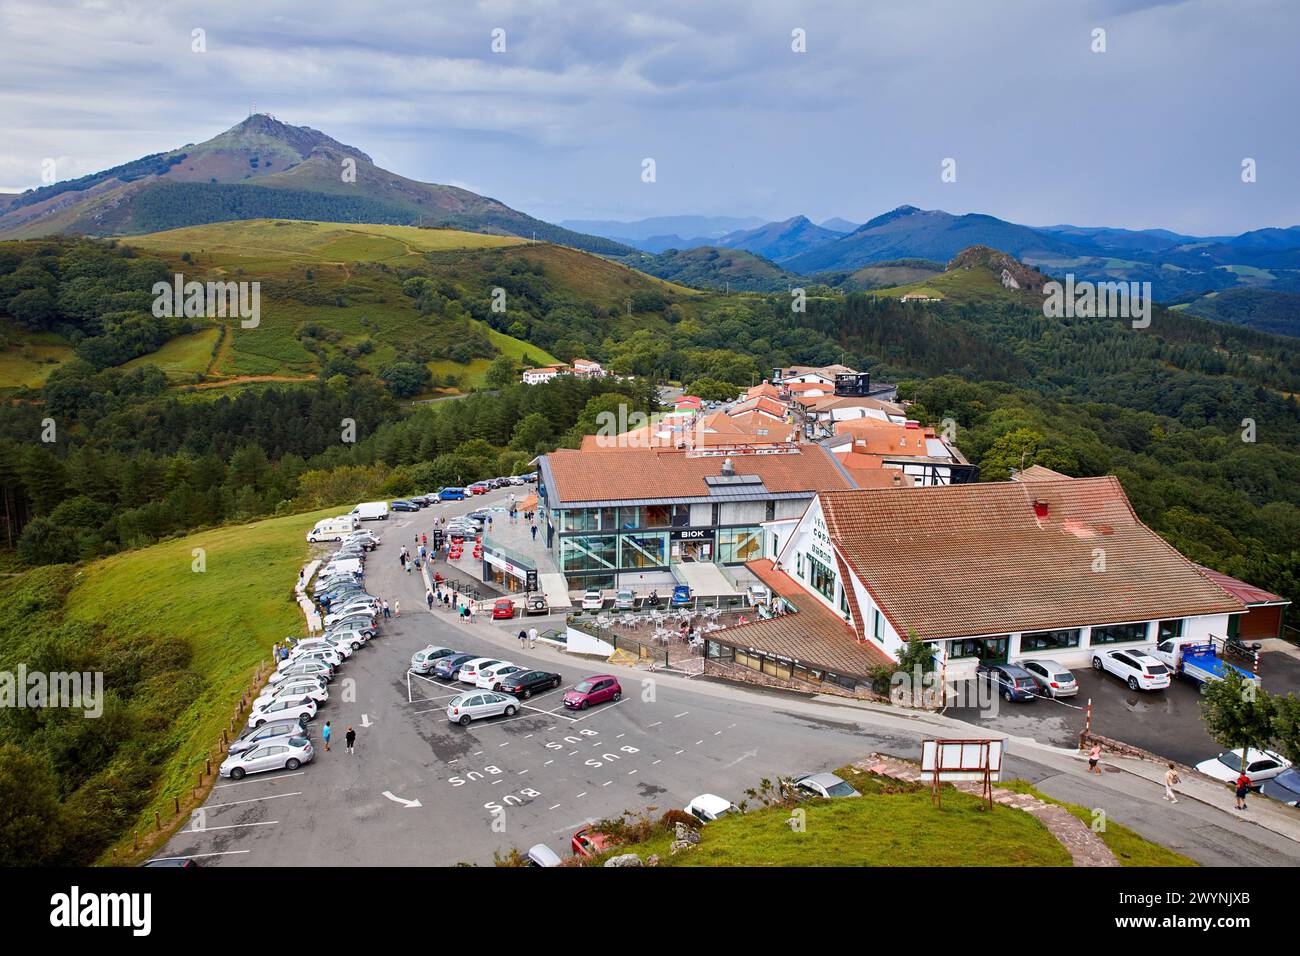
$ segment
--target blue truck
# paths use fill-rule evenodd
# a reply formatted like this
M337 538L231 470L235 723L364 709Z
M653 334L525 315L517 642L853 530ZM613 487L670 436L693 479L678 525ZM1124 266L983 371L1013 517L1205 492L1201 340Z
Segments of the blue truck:
M1218 645L1212 639L1201 641L1190 639L1170 638L1162 641L1151 654L1169 666L1174 674L1179 674L1202 685L1223 678L1228 671L1235 671L1245 680L1258 683L1259 679L1254 673L1224 659Z

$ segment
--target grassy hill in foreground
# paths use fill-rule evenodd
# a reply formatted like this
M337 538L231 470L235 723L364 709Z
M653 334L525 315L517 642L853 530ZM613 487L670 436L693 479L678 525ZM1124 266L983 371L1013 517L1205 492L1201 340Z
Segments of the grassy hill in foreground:
M108 845L129 850L131 829L151 830L154 810L169 819L175 797L186 798L260 661L267 660L274 641L305 630L301 614L292 598L292 587L308 549L302 535L318 518L339 512L334 508L201 532L73 568L62 566L41 568L4 580L0 593L0 667L11 671L22 661L31 669L103 670L109 703L101 720L84 720L78 711L7 711L0 722L0 744L16 743L54 775L63 819L50 821L50 832L66 835L68 843L51 861L88 862L106 855ZM48 771L30 770L35 789ZM196 549L202 549L204 571L195 571Z

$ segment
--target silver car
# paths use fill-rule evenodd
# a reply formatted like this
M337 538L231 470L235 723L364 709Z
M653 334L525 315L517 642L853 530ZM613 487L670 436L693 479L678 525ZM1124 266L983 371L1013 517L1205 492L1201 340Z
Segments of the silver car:
M1056 661L1049 659L1032 659L1018 662L1036 681L1043 694L1053 698L1070 697L1078 694L1079 687L1073 673Z
M297 736L270 739L258 746L240 753L229 755L219 768L219 776L239 780L247 774L282 769L293 771L314 758L314 749L308 737Z
M323 639L337 646L349 646L354 652L369 641L370 633L362 630L342 628L328 631L324 635Z
M410 662L410 670L416 674L427 674L432 670L439 659L455 654L455 650L435 645L430 645L412 655Z
M480 691L462 694L454 698L447 707L447 717L450 722L468 726L473 720L502 715L510 717L518 711L519 701L511 695L488 691Z
M332 680L334 675L334 668L330 665L319 661L309 660L291 662L291 665L272 673L268 679L270 684L274 685L290 678L309 676L318 676L327 682Z
M269 722L287 717L296 719L302 717L310 721L317 713L317 703L308 696L273 696L262 707L256 707L252 710L248 719L248 727L256 727Z
M237 754L252 749L269 740L282 737L306 737L310 734L302 720L285 718L272 721L261 726L243 731L237 739L231 741L228 747L228 753Z
M809 773L795 776L790 782L795 789L798 795L827 798L857 797L861 795L850 784L832 773Z
M328 702L329 694L327 687L317 678L300 678L278 684L272 687L268 686L254 701L252 705L253 709L263 708L273 700L295 697L307 697L313 700L318 707Z

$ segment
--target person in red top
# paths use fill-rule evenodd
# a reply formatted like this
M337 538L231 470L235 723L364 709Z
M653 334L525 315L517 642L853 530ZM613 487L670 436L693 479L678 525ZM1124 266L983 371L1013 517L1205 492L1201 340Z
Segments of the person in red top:
M1246 811L1246 797L1249 792L1251 785L1251 781L1244 771L1241 774L1237 779L1235 792L1236 800L1236 809Z

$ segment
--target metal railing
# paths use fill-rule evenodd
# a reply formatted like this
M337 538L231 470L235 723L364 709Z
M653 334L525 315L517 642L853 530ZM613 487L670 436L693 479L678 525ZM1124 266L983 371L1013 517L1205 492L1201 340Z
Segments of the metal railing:
M568 626L608 643L617 650L623 650L636 655L638 659L652 661L658 666L667 666L669 661L668 649L651 645L620 634L608 628L602 627L592 622L571 620Z

